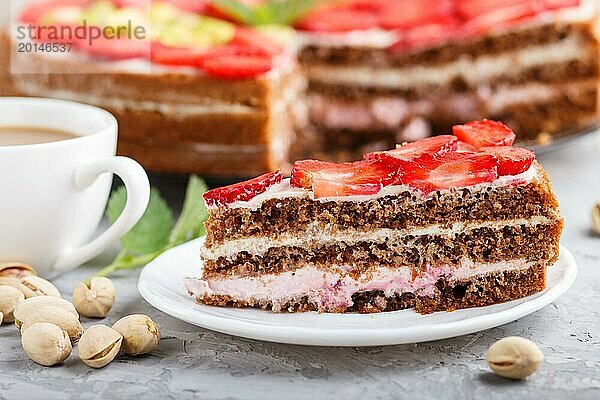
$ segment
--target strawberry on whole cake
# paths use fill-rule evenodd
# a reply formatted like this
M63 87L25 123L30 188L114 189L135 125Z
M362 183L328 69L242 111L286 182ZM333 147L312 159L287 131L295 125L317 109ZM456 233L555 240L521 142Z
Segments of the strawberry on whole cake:
M558 259L563 220L546 174L531 151L513 146L515 133L501 122L484 120L453 126L453 135L443 135L401 145L392 150L367 153L361 161L346 163L306 160L294 162L290 178L283 178L282 172L271 172L248 181L209 191L203 196L210 213L205 225L207 234L201 250L203 269L201 278L186 278L185 287L199 303L219 306L254 307L280 312L314 311L325 312L375 312L414 308L420 313L483 306L516 299L536 293L545 288L546 269Z

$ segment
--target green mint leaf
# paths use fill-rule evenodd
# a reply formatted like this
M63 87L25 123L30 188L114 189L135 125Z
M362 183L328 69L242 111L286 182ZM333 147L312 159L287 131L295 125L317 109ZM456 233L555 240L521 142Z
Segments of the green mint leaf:
M292 25L299 19L305 15L313 9L315 5L315 0L285 0L281 1L271 0L265 4L270 8L269 15L271 16L271 20L265 23L271 23L285 25Z
M231 17L237 21L244 24L251 25L256 25L255 15L252 9L238 1L234 0L212 0L211 2L217 9Z
M170 232L173 226L173 219L171 211L165 201L156 188L151 188L149 206L140 220L126 235L121 238L121 242L122 250L129 254L137 255L151 253L163 249L167 246ZM107 206L107 217L111 224L114 223L124 208L127 198L126 188L121 187L112 193Z
M205 234L203 222L208 217L208 213L201 196L208 190L206 183L196 175L192 175L189 179L184 200L182 211L170 235L169 240L169 245L177 245L183 243Z

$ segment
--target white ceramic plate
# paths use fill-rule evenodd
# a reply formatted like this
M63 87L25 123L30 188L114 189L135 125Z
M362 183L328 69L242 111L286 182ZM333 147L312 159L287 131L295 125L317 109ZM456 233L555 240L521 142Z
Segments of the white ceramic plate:
M560 260L548 270L547 289L541 293L526 298L492 306L422 315L410 310L370 314L349 313L345 314L321 314L314 312L287 314L280 314L254 309L223 308L198 304L188 295L183 285L183 277L201 276L202 263L199 258L199 251L203 238L187 243L167 251L145 267L139 278L138 289L145 300L158 309L176 318L201 327L233 335L268 341L307 345L336 346L370 346L422 342L458 336L498 326L510 322L534 312L551 303L568 290L576 277L577 267L571 252L561 246Z

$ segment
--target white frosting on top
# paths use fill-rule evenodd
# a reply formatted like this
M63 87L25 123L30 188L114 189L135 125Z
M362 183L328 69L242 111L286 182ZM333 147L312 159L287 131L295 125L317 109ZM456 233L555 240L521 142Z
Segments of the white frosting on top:
M421 201L427 197L417 190L406 185L392 185L384 187L376 194L370 195L358 195L314 198L313 193L305 189L292 187L290 184L290 178L285 178L279 184L273 185L264 192L254 197L248 201L238 201L228 204L227 208L247 208L253 210L260 208L263 202L272 199L297 198L305 197L320 202L336 201L340 202L347 201L353 202L368 201L387 196L395 196L405 192L409 192L416 197L417 201ZM475 185L464 188L455 188L442 190L434 193L443 194L458 190L466 189L472 192L476 192L481 190L485 190L490 187L495 187L527 184L536 178L539 173L535 163L528 170L520 174L511 176L501 176L492 182ZM215 209L215 206L208 206L209 209Z
M386 48L397 42L401 35L397 32L375 28L364 30L355 30L347 32L299 32L299 38L301 45L313 44L323 47L334 47L349 46L379 48Z
M510 74L515 75L526 69L541 65L566 62L580 59L586 56L586 48L582 46L578 37L574 36L569 36L561 40L548 44L531 46L498 54L480 56L475 58L467 54L461 56L450 62L439 65L413 65L402 67L345 66L315 65L307 68L307 75L311 80L331 83L348 84L360 86L394 88L409 88L426 85L437 85L444 86L453 80L459 77L471 84L475 85L501 75Z

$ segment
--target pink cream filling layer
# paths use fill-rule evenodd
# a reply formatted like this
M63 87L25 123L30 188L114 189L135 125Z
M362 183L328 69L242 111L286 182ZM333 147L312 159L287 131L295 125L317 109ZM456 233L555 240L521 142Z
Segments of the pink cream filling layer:
M525 268L529 266L520 259L509 262L488 264L474 264L465 260L458 268L446 266L440 267L429 267L417 277L412 278L412 269L408 267L394 268L378 268L355 279L341 266L325 271L312 266L308 266L292 271L255 277L248 277L204 280L195 278L185 278L185 287L192 296L219 295L226 295L238 301L259 302L267 302L272 304L273 312L282 311L286 304L306 296L320 311L331 311L349 308L353 305L352 297L353 293L379 290L384 292L387 297L405 293L411 293L421 296L433 296L436 282L443 277L451 280L500 271Z
M420 117L427 118L437 115L451 115L458 120L468 120L477 119L489 114L499 113L505 108L517 104L533 102L540 102L545 103L557 97L574 95L594 88L598 83L594 80L571 83L559 84L530 83L525 85L500 87L495 90L483 85L475 92L470 94L457 93L438 99L423 99L410 101L401 97L380 96L370 100L353 102L338 100L314 93L309 96L309 113L311 122L334 129L346 129L358 131L369 129L390 130L399 129L410 120ZM410 140L421 139L417 137Z

